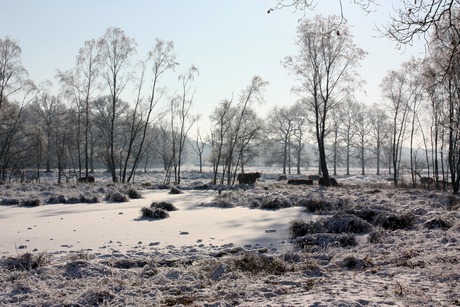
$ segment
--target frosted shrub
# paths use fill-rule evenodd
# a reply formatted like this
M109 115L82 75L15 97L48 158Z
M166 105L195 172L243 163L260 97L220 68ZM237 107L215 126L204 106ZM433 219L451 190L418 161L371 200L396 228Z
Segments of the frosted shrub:
M3 205L19 205L20 203L21 202L17 199L3 199L1 203Z
M336 205L332 203L324 200L314 199L307 199L300 201L300 205L304 206L306 208L307 212L314 212L331 211L336 209Z
M370 232L368 238L368 242L374 244L383 243L384 239L387 234L387 232L385 231L372 231L374 232Z
M362 208L358 209L351 209L346 211L346 213L355 215L356 216L370 223L375 223L376 220L381 216L383 212L380 210L373 209L369 208Z
M41 203L40 199L27 199L29 200L24 200L22 203L23 206L29 207L33 207L40 206L41 204Z
M305 222L299 219L298 219L291 221L289 229L290 234L290 238L293 239L304 236L304 235L318 233L326 232L326 228L324 226L324 222L322 221L315 221Z
M97 196L89 197L91 196L80 195L80 202L85 203L99 203L100 201L98 197Z
M141 193L136 190L137 189L131 188L129 189L128 189L127 193L126 193L130 199L138 199L142 198L142 197Z
M183 193L179 188L175 187L171 187L169 194L181 194Z
M397 215L393 214L385 217L380 217L378 221L378 222L384 229L395 230L401 229L405 230L410 229L414 226L415 220L415 219L414 215L407 213L405 214Z
M341 234L321 233L318 234L309 234L295 239L294 243L297 247L302 248L306 248L316 246L320 247L325 248L331 245L337 245L341 247L356 246L357 242L354 234Z
M152 209L158 208L167 211L176 211L179 209L172 204L173 203L165 202L153 202L150 207Z
M162 219L167 218L169 217L169 213L163 209L159 208L151 208L143 207L141 210L141 217L146 218Z
M279 259L273 256L267 256L263 254L255 253L245 253L239 257L231 258L230 267L243 272L248 272L254 275L262 273L266 273L271 274L280 275L286 272L287 270L285 263Z
M442 229L446 230L452 227L452 225L450 222L443 219L439 217L435 218L434 218L428 221L424 224L424 227L428 229Z
M270 199L263 201L260 205L260 209L270 209L274 210L279 209L292 207L292 205L287 199L275 198L274 199Z
M127 196L128 195L123 194L119 192L110 192L112 193L108 193L106 197L106 200L114 202L126 202L129 200Z
M372 227L368 222L354 215L348 214L340 214L340 213L333 216L328 222L326 227L327 227L328 232L333 233L362 233L369 232Z
M17 257L9 257L5 260L2 261L1 265L5 267L10 270L27 270L36 269L45 265L50 262L49 255L44 252L38 254L26 253L22 255L18 255Z

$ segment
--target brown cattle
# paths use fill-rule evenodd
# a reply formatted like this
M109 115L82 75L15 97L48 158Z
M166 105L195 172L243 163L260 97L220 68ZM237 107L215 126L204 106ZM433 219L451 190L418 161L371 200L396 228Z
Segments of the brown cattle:
M256 172L252 173L242 173L238 174L237 179L240 185L241 184L253 184L255 183L257 179L261 177L261 175L259 172Z
M77 181L80 183L94 183L95 181L95 177L92 176L88 176L86 179L86 175L85 177L78 178Z
M330 186L334 187L338 187L339 186L335 178L331 177L329 177ZM324 178L322 177L320 178L319 179L319 185L324 186L326 186L326 183Z
M279 181L286 181L287 180L287 176L285 175L280 175L278 179L276 180Z
M290 185L313 185L313 180L311 179L291 179L286 182Z

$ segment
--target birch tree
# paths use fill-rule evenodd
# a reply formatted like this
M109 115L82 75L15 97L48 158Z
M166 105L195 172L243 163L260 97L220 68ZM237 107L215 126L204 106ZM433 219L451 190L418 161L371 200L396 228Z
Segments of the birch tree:
M299 54L294 57L288 56L284 62L285 66L294 73L300 86L294 87L294 91L305 99L310 110L315 116L315 131L322 173L326 186L330 185L326 156L325 143L329 121L329 114L331 110L343 103L360 84L357 80L357 74L355 70L359 63L365 56L365 52L353 43L353 38L347 26L341 23L338 17L334 16L325 17L317 16L312 20L305 20L298 26L298 35L296 44L299 48Z
M120 28L111 27L107 29L105 35L98 40L98 46L101 57L101 62L104 68L102 74L110 93L111 105L111 111L110 126L108 140L109 150L107 160L109 169L111 173L113 182L117 182L116 163L115 141L116 135L117 108L120 101L120 96L130 79L130 73L129 69L131 56L135 53L136 44L134 40L126 35Z

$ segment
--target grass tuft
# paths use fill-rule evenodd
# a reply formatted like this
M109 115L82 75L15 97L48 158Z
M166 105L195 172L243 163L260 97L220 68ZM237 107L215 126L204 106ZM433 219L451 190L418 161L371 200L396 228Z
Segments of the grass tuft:
M118 192L111 192L106 195L106 200L114 202L127 202L129 201L128 196L122 193Z
M393 214L388 216L380 217L379 218L377 222L380 225L385 229L392 230L397 230L399 229L406 230L410 229L414 226L415 222L415 216L409 213L399 215Z
M357 243L356 238L354 234L341 234L321 233L316 234L309 234L295 239L294 243L297 247L302 248L306 248L314 246L319 246L325 248L331 245L337 245L341 247L355 246Z
M446 230L452 227L452 223L443 219L439 217L435 218L434 218L428 221L424 224L424 227L428 229L441 229Z
M141 193L136 190L137 189L131 188L129 189L128 189L127 193L126 193L130 199L138 199L142 198L142 197Z
M179 188L175 187L171 187L169 194L181 194L183 193Z
M369 232L372 228L371 224L364 220L354 215L348 214L339 213L330 218L326 226L328 232L333 233L362 233Z
M265 209L274 210L292 207L292 205L287 199L273 198L275 199L270 199L262 202L259 207L261 209Z
M244 272L248 272L254 275L261 274L261 273L279 275L284 274L287 270L285 263L279 259L273 256L268 256L263 254L257 253L244 253L238 257L232 258L230 266L240 271Z
M38 254L34 254L28 252L23 254L16 257L9 257L3 261L2 266L5 266L9 270L30 270L39 268L49 263L50 262L49 253L43 252Z
M41 203L40 199L30 199L26 200L23 200L22 205L28 207L36 207L41 205Z
M290 233L290 238L293 239L304 236L308 234L312 234L326 232L326 229L323 221L315 221L305 222L299 219L298 219L291 221L289 229Z
M326 200L314 199L307 199L300 202L300 205L304 206L306 208L307 212L318 212L331 211L335 209L336 209L336 205L331 202L325 201Z
M150 207L150 208L154 209L156 208L161 209L167 211L176 211L179 209L172 204L173 203L165 202L153 202Z
M162 219L167 218L169 217L169 213L163 209L159 208L150 208L144 207L140 210L141 212L141 217L144 218Z

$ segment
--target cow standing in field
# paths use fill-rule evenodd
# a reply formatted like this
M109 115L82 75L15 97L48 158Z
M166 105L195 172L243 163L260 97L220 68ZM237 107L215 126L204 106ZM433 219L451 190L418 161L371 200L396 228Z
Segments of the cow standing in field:
M334 187L338 187L339 185L335 178L331 177L329 177L330 186ZM322 177L320 178L319 179L319 185L324 186L326 186L326 182L324 178Z
M238 174L237 179L240 185L241 184L253 184L255 183L257 179L261 177L261 175L259 172L256 172L252 173L242 173Z
M85 177L87 176L83 177L77 179L78 183L94 183L95 181L95 177L91 176Z
M287 176L285 175L280 175L277 180L278 181L286 181L287 180Z
M292 185L313 185L313 180L311 179L291 179L289 180L288 180L287 184Z

